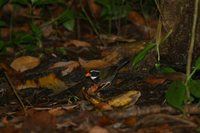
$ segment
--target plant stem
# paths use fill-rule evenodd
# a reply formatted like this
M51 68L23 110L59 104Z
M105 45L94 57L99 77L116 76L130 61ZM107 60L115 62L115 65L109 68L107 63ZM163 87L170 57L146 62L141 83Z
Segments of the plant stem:
M98 31L95 25L90 18L87 13L83 6L81 6L82 11L85 16L87 19L89 23L93 29L99 40L105 47L106 45L103 40L102 40Z
M190 97L190 91L188 85L188 83L191 77L190 76L191 71L192 57L194 46L195 41L195 37L196 33L195 34L197 21L198 13L198 6L199 0L195 0L194 7L194 15L193 19L192 32L190 46L188 52L187 64L186 71L186 78L187 76L185 84L186 86L186 93L188 100Z

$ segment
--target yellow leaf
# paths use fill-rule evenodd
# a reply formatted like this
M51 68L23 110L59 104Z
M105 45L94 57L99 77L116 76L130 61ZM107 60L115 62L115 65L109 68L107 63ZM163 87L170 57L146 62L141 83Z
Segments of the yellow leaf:
M38 88L38 84L33 80L26 80L25 83L21 83L16 85L16 89L19 90L29 88Z
M56 75L52 73L50 73L50 74L44 77L42 77L38 79L39 85L41 88L46 88L54 90L56 92L60 92L58 91L63 90L67 88L65 83L56 77Z
M135 104L140 96L141 96L141 93L139 91L133 90L131 91L129 91L124 94L118 96L113 98L112 99L108 101L108 104L113 107L120 107L125 106L131 104Z

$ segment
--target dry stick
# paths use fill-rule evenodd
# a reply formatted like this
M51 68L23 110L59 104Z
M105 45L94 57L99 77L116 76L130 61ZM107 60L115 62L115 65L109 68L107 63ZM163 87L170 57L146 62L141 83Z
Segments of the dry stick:
M157 122L159 118L164 119L169 119L179 122L189 125L191 127L197 127L198 125L191 121L180 117L178 116L174 116L166 114L152 114L154 115L149 115L145 117L140 120L135 124L134 129L136 130L142 125L148 124L153 122L153 121Z
M23 109L25 116L27 116L27 112L26 111L25 106L17 92L15 87L12 83L8 75L4 70L3 72L5 76L7 81L8 81L9 85L13 91L16 97L20 104Z
M132 116L143 116L153 114L163 113L174 114L179 114L181 113L177 110L169 106L152 105L150 106L146 106L142 107L136 106L137 107L128 108L128 109L124 111L120 111L114 112L112 113L111 117L116 118L120 118L120 119ZM198 114L199 116L200 112L200 108L198 106L194 105L187 105L185 108L186 112L190 113L191 114L195 114L193 115Z
M195 0L194 7L194 14L193 21L192 30L191 41L190 46L188 51L187 66L186 70L186 74L187 80L186 78L186 83L185 83L187 87L186 88L186 93L188 100L190 97L190 91L187 85L190 79L191 69L192 57L194 46L195 41L195 37L196 33L195 34L197 22L198 12L199 0Z

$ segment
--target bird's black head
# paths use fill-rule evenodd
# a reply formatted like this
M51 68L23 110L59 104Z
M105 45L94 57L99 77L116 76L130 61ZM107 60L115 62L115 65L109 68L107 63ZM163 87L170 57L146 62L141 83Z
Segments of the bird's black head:
M87 74L86 72L85 76L88 77L94 81L98 81L100 76L100 71L98 70L92 69L94 70L90 70Z

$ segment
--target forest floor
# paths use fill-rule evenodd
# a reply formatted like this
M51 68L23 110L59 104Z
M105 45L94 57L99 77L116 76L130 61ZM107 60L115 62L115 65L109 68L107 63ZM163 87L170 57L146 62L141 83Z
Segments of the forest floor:
M172 73L165 74L155 68L156 58L156 50L153 49L147 52L139 64L134 65L134 58L150 44L149 41L153 37L149 37L142 25L128 24L123 26L123 35L105 34L101 34L95 35L88 30L89 28L83 24L79 30L81 33L64 31L62 26L53 31L51 26L42 27L43 38L36 43L39 45L27 45L21 44L16 46L6 47L4 52L1 53L0 62L0 132L5 133L51 133L49 132L62 133L78 132L85 133L158 133L193 133L200 132L200 109L195 105L189 105L184 108L188 113L184 114L168 105L165 98L166 91L171 81L185 80L184 66L174 66L177 71ZM30 31L30 26L25 23L22 24L23 18L18 17L12 31ZM10 27L1 28L1 35L4 40L8 39L10 35ZM96 70L92 72L100 71L99 79L95 80L91 77L92 70ZM16 43L27 42L19 36L12 40ZM153 33L157 28L150 27ZM173 66L168 64L160 64L163 66Z

